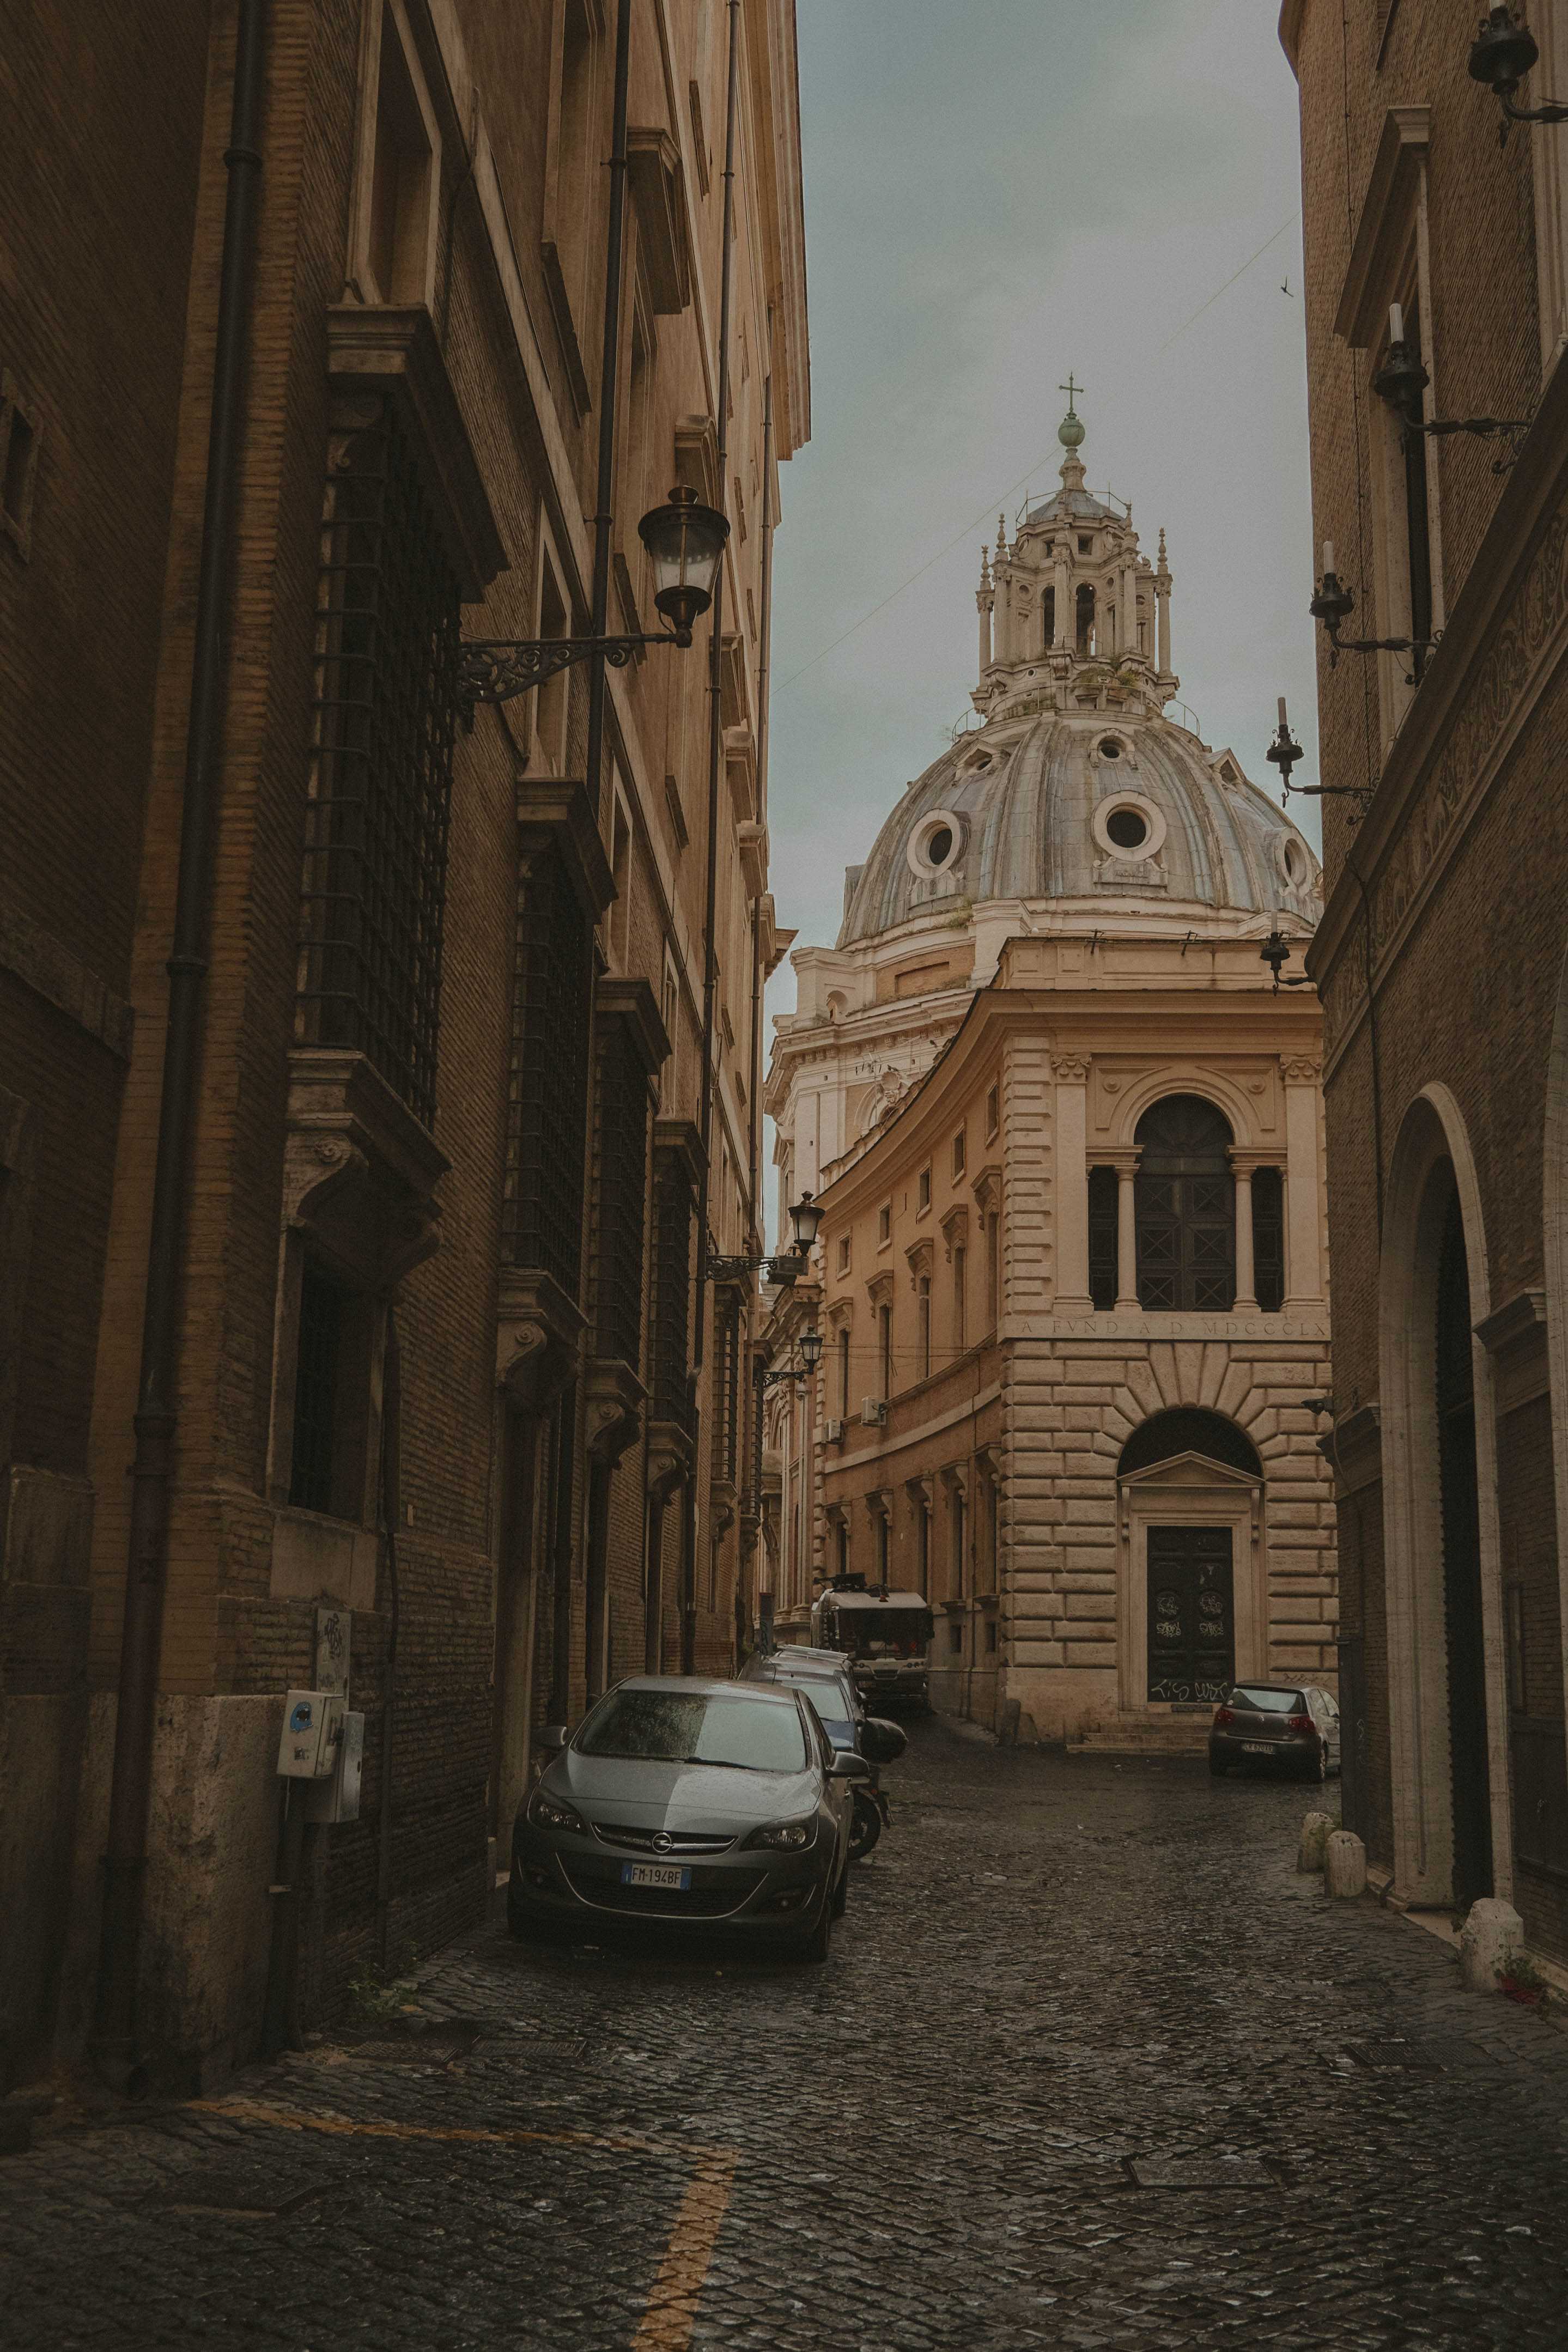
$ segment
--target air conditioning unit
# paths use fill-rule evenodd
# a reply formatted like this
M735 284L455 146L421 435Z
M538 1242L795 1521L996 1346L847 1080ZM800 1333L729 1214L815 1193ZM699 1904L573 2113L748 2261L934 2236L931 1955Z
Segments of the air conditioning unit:
M842 1443L845 1433L845 1424L843 1419L828 1419L826 1423L825 1439L828 1444Z
M861 1419L864 1425L874 1427L885 1426L888 1416L888 1404L885 1399L868 1397L862 1400Z

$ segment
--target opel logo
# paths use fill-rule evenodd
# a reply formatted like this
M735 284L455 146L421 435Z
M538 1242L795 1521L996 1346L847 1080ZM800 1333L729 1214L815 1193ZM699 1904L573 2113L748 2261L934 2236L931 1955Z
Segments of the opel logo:
M674 1842L672 1837L666 1832L660 1832L655 1835L652 1842L654 1850L660 1853L667 1853L672 1850Z

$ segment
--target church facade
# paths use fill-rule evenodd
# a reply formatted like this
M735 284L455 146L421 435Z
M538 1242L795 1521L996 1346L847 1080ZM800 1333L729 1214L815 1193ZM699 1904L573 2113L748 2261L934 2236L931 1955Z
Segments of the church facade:
M1079 417L1068 413L1059 491L1029 508L982 562L977 726L909 787L848 883L837 946L797 949L798 1010L778 1022L769 1092L785 1198L811 1188L825 1205L816 1279L778 1307L772 1337L777 1364L810 1321L826 1339L816 1381L772 1391L767 1563L780 1633L802 1638L817 1578L843 1571L925 1592L933 1608L932 1697L1010 1736L1144 1747L1195 1743L1231 1679L1294 1676L1334 1686L1337 1630L1331 1491L1316 1408L1329 1381L1319 1004L1300 961L1320 911L1316 860L1275 800L1163 711L1174 697L1168 560L1142 555L1129 513L1087 491Z

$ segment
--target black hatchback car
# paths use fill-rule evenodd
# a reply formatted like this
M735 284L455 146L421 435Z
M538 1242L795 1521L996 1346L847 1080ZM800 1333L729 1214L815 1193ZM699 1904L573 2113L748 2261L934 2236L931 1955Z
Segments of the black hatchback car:
M1297 1684L1278 1685L1237 1685L1215 1712L1208 1747L1210 1771L1217 1778L1235 1765L1264 1765L1290 1769L1320 1782L1341 1766L1341 1728L1338 1705L1331 1695L1316 1686Z

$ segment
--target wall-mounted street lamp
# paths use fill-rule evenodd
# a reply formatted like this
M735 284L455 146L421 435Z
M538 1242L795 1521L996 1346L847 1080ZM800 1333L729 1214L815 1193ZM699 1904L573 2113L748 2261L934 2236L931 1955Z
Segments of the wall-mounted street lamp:
M1281 696L1278 701L1279 724L1276 733L1266 750L1266 759L1279 769L1284 795L1288 800L1292 790L1305 797L1351 796L1364 805L1370 802L1372 794L1365 787L1344 785L1291 786L1290 770L1304 755L1301 745L1290 735L1287 716L1286 698Z
M1260 945L1260 958L1269 968L1272 973L1274 993L1282 986L1289 987L1311 985L1310 975L1283 976L1283 968L1299 942L1289 940L1276 928Z
M798 1350L803 1361L801 1366L770 1370L765 1368L760 1356L756 1360L754 1377L758 1389L763 1391L783 1383L803 1383L810 1379L819 1366L824 1346L822 1334L814 1328L802 1334L797 1343Z
M466 704L502 703L538 686L574 664L599 654L612 667L624 668L638 647L655 643L690 647L694 623L709 606L731 526L722 513L700 502L692 489L677 485L665 504L647 512L637 526L654 567L656 606L671 625L655 633L524 641L504 640L465 641L460 649L459 694Z
M1331 649L1331 667L1334 667L1341 653L1401 652L1416 655L1429 651L1436 640L1432 636L1350 640L1342 637L1339 632L1354 608L1354 593L1340 582L1335 568L1333 541L1323 542L1323 576L1308 608L1313 617L1323 624ZM1415 684L1413 676L1406 681Z
M1498 5L1480 20L1479 33L1470 48L1467 68L1471 78L1490 89L1499 100L1504 118L1500 129L1500 144L1504 143L1512 122L1560 123L1568 121L1568 104L1549 100L1531 110L1513 105L1513 93L1539 59L1539 47L1524 22L1506 5Z
M825 1213L808 1190L788 1211L794 1233L794 1251L772 1257L754 1257L747 1255L725 1255L718 1253L710 1245L704 1254L704 1278L728 1281L765 1267L772 1281L780 1287L791 1287L802 1277Z
M1402 306L1395 302L1389 310L1389 346L1386 359L1372 378L1372 388L1399 417L1404 446L1408 453L1419 435L1439 437L1461 433L1479 437L1508 438L1514 443L1528 429L1531 419L1511 419L1483 415L1460 418L1423 418L1422 397L1431 381L1415 341L1405 337ZM1511 447L1507 457L1494 460L1492 471L1500 475L1515 462L1517 449Z

